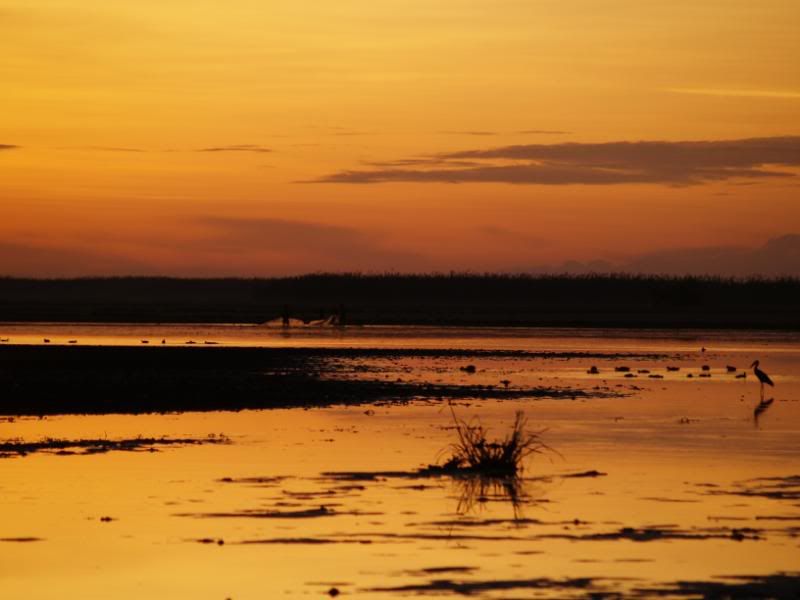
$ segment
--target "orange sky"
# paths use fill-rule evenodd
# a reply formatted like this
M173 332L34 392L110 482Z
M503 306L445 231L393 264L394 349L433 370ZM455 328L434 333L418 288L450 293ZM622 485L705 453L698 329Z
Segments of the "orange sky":
M757 246L800 229L800 130L800 4L794 0L675 0L667 3L630 0L361 0L286 2L264 0L192 1L0 0L0 272L38 277L99 274L270 275L326 270L522 270L597 259L621 266L653 252L694 247ZM682 142L727 141L702 147ZM666 144L625 146L639 140Z

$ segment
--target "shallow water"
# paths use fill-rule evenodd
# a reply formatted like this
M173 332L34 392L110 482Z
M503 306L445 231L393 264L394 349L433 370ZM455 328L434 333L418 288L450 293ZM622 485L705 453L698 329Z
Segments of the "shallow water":
M0 580L6 598L137 598L232 599L325 596L334 586L345 596L382 598L436 595L496 598L581 597L602 593L649 597L659 592L685 598L693 588L675 582L698 582L693 598L716 586L743 585L736 576L766 577L773 597L795 597L800 560L800 342L794 335L751 332L588 332L572 330L515 330L358 328L341 331L273 331L241 326L145 326L28 325L0 327L0 337L37 344L40 337L83 343L140 343L140 339L214 341L234 345L320 345L510 349L608 354L600 358L512 357L370 359L340 364L341 377L480 383L515 386L603 387L623 394L617 398L458 401L453 408L460 419L478 418L499 435L522 409L553 451L529 459L515 504L501 488L476 489L469 480L403 477L443 456L454 437L450 407L436 401L320 409L0 420L0 438L201 437L224 432L233 443L167 448L159 452L121 452L64 456L42 453L0 460L0 540ZM746 367L757 357L777 385L767 393L774 401L755 418L761 395L754 376L738 380L724 366ZM459 370L467 361L477 366L474 375ZM700 378L702 364L710 365L710 378ZM626 364L636 378L613 369ZM774 585L788 585L789 593L780 596ZM349 472L397 472L348 476ZM601 374L585 373L594 364Z
M800 346L798 334L772 331L625 329L579 329L575 328L380 326L318 327L298 325L286 328L272 324L138 324L74 323L0 323L0 341L12 344L42 344L44 339L55 345L74 343L82 345L137 345L146 344L184 345L188 343L234 346L283 347L421 348L457 348L496 350L588 351L601 349L605 351L698 351L702 346L717 350L795 352Z

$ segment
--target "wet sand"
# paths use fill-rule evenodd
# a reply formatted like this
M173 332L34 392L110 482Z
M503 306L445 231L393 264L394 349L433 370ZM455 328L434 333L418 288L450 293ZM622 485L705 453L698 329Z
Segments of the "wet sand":
M159 451L61 455L40 453L0 459L0 579L9 598L223 598L327 597L334 588L344 597L475 597L479 598L716 597L795 598L800 591L800 474L797 467L800 456L800 343L732 336L700 353L678 338L646 352L627 354L614 342L599 340L553 344L558 352L378 352L326 354L326 381L387 381L392 384L489 387L523 393L507 397L461 397L451 400L459 418L477 418L499 436L521 408L555 452L534 456L516 481L480 480L419 472L445 456L455 436L448 402L433 396L322 408L196 412L178 414L17 417L0 420L0 439L65 439L203 438L224 433L231 443L172 445ZM753 376L735 378L756 357L777 383L767 398L774 401L757 415L761 394ZM525 391L536 388L611 391L614 395L578 397L526 396Z

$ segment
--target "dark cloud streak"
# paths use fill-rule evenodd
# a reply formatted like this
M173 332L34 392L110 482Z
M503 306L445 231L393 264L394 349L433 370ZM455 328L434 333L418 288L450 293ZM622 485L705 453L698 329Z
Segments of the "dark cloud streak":
M108 152L135 153L144 153L148 151L140 148L120 147L93 146L92 146L85 148L89 150Z
M531 129L526 130L521 130L517 132L518 134L529 135L568 135L573 133L569 131L557 130L549 130Z
M390 167L394 168L399 167L438 166L442 165L442 160L435 158L412 158L410 159L402 159L386 161L364 161L363 164L374 167ZM482 163L475 161L462 161L448 160L447 165L451 167L474 167L481 166Z
M489 131L474 130L470 131L442 131L438 133L445 135L455 135L478 136L493 136L500 135L495 131Z
M217 153L226 152L241 152L264 153L270 153L272 150L263 146L251 144L239 144L237 145L232 145L211 147L198 149L197 152Z
M794 172L764 168L768 166L800 167L800 136L787 136L720 141L655 141L590 143L531 144L437 154L428 158L386 163L390 167L370 170L346 170L316 179L317 183L344 183L423 182L535 184L544 185L603 185L643 183L682 186L737 179L758 180L793 177ZM463 165L464 160L477 164Z

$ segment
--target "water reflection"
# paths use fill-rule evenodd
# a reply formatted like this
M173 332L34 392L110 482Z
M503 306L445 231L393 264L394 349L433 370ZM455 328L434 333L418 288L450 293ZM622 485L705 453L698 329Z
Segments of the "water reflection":
M472 397L458 401L460 409L477 415L494 436L506 432L521 407L565 458L554 465L544 460L528 461L524 478L433 474L425 467L454 437L447 401L430 391L422 401L322 409L37 418L0 418L0 437L28 440L206 439L210 432L225 431L234 443L192 444L166 452L109 452L66 458L39 451L22 460L0 460L0 487L4 505L0 520L0 573L5 597L50 600L55 589L62 598L115 598L230 598L322 595L334 587L344 596L470 595L483 598L530 597L608 597L699 596L798 597L796 542L800 533L800 481L796 473L800 409L797 373L800 353L757 352L781 380L782 402L755 402L755 379L739 380L722 365L750 363L750 342L738 344L736 352L718 354L717 344L706 355L715 375L712 379L685 378L686 373L700 370L695 343L693 355L669 356L680 372L666 372L664 359L649 355L623 356L633 369L663 370L664 380L638 379L636 389L613 370L624 358L607 350L617 342L582 340L593 355L576 353L574 341L557 340L538 346L523 337L507 343L505 338L491 343L522 346L538 355L392 354L354 365L373 369L363 377L404 381L438 390L450 383L501 388L503 379L512 381L509 392L541 385L565 391L561 396L516 398L504 393L501 401ZM572 397L566 390L586 387L589 376L600 394ZM216 339L207 332L186 329L184 339ZM458 370L468 362L478 367L474 376ZM161 338L149 330L149 353ZM601 375L584 374L596 362ZM568 346L570 354L544 354Z
M774 398L770 398L766 400L762 399L756 407L755 407L753 415L753 420L755 427L759 427L759 420L768 410L773 404Z
M513 510L513 517L515 521L524 518L523 507L530 499L529 487L531 483L518 476L500 477L494 477L479 475L468 475L464 476L458 476L453 479L459 497L456 511L459 515L466 516L483 510L488 502L508 502Z

